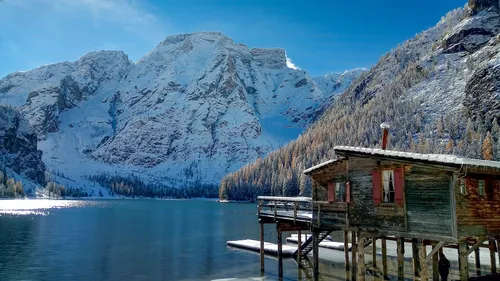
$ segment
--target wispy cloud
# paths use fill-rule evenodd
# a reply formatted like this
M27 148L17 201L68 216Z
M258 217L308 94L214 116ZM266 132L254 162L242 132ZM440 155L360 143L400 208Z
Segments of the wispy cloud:
M4 39L0 47L0 76L7 74L14 71L31 69L41 64L53 63L67 60L72 62L90 51L106 49L122 50L129 55L132 60L137 60L152 49L169 34L175 33L175 29L165 16L161 17L158 10L151 6L144 0L0 0L0 38Z
M80 18L91 16L94 26L109 24L118 24L126 31L132 33L141 35L155 33L164 33L165 25L169 28L168 24L160 23L157 17L152 13L148 11L144 2L129 0L0 0L6 3L17 7L21 9L40 9L41 14L55 13L61 16L70 16Z
M286 63L288 68L295 69L300 69L300 68L296 66L288 56L286 58Z

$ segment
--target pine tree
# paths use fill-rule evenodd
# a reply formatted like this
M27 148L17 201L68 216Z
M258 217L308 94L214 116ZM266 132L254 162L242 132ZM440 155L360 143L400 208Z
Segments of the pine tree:
M483 142L482 147L482 155L483 159L488 160L493 160L493 140L491 135L489 131L488 130L486 137Z

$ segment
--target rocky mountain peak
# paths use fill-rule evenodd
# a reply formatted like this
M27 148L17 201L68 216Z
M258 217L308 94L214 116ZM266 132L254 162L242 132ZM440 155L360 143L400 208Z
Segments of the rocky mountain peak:
M253 58L261 63L263 67L274 69L286 68L286 54L284 49L278 48L251 48L250 52Z
M468 4L470 11L469 11L471 15L474 15L484 10L493 7L495 7L498 11L499 7L499 1L497 0L468 0Z
M214 42L222 40L233 41L231 39L220 32L195 32L193 33L179 34L167 36L162 42L160 42L159 46L176 45L189 41L203 40L209 42Z

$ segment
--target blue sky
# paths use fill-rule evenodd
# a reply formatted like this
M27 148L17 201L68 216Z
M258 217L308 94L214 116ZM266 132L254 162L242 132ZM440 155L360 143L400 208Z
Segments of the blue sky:
M128 54L131 60L136 61L157 45L165 37L172 34L201 31L220 31L237 41L252 47L283 47L294 64L316 75L360 67L369 67L376 63L380 56L417 33L435 25L449 10L465 5L466 0L422 0L418 1L384 0L380 1L366 0L349 1L341 0L320 1L270 0L0 0L0 77L19 70L28 70L40 65L64 61L74 61L89 51L106 49L121 50Z

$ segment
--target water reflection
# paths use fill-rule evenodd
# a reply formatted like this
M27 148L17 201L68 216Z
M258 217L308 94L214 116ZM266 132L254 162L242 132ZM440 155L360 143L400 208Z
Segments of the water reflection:
M38 199L21 199L19 200L0 200L0 216L5 215L45 215L50 214L48 210L56 208L69 208L94 207L98 205L103 205L105 202L93 201L69 200L60 200Z

